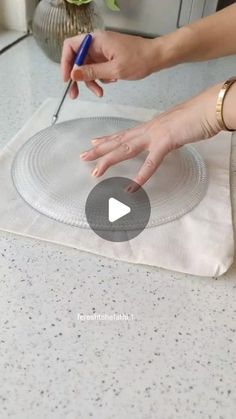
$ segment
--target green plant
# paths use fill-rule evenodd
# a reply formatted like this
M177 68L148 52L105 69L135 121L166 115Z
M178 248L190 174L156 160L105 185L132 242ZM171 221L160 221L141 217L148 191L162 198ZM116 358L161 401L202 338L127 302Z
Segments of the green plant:
M110 10L114 11L118 11L120 10L117 4L117 1L115 0L104 0L107 5L108 6ZM74 4L79 6L81 5L90 3L90 2L94 0L65 0L69 3Z

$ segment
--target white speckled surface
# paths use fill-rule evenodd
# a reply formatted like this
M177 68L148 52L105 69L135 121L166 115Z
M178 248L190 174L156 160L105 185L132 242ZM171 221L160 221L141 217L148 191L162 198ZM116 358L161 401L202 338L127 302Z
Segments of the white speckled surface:
M71 249L0 233L0 313L1 325L0 348L0 417L23 419L30 418L85 419L89 418L104 419L231 419L235 418L236 400L235 388L236 376L236 269L234 265L224 277L203 279L101 258ZM22 125L46 97L58 95L61 88L61 84L57 65L50 63L41 53L30 37L0 57L0 138L2 147ZM160 73L140 82L122 83L108 87L105 100L109 102L159 108L165 108L186 98L212 83L220 81L235 73L236 58L228 58L209 63L186 65ZM83 321L77 319L78 313L110 315L124 313L130 314L129 320ZM233 198L235 202L235 162L232 171ZM82 88L81 98L93 99L92 95Z

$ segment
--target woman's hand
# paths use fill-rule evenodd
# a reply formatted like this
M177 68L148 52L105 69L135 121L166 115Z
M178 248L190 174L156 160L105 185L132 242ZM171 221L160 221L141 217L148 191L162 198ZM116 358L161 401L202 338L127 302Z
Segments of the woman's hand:
M216 107L217 97L222 85L217 85L188 101L175 107L172 109L159 115L152 120L141 124L134 128L109 136L92 140L93 147L89 150L80 156L82 160L89 161L98 160L95 168L92 173L93 176L99 177L103 175L109 167L127 159L131 159L143 151L148 151L148 155L144 163L136 175L133 180L139 185L143 185L156 171L165 157L169 152L178 148L186 144L209 138L217 134L220 130L216 117Z
M75 57L85 35L76 36L68 39L64 42L61 65L62 75L65 82L71 78L75 81L71 91L71 97L76 99L78 92L77 81L85 81L87 85L96 95L103 96L103 88L94 80L100 80L103 82L113 82L119 79L130 80L140 79L150 74L154 71L162 68L162 43L161 38L156 40L145 39L145 38L106 31L96 31L93 35L93 40L91 45L89 51L85 65L73 69Z
M131 80L143 78L153 72L185 62L200 61L217 57L235 54L236 50L236 34L235 27L236 5L234 4L220 11L181 28L173 32L155 39L149 39L112 32L106 31L96 31L93 35L93 41L89 51L87 61L84 66L78 67L72 71L76 54L82 42L84 35L76 36L65 41L63 49L61 68L64 81L68 81L71 76L74 82L70 92L71 98L76 98L78 94L78 90L77 81L84 81L87 85L97 96L103 96L103 88L97 84L96 80L107 82L115 81L119 79Z

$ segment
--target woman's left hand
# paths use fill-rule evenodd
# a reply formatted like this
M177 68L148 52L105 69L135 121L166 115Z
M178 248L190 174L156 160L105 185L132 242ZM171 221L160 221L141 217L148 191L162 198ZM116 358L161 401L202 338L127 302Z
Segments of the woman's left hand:
M217 85L207 90L188 101L177 106L147 122L141 124L134 128L117 133L113 135L95 139L92 140L93 147L89 150L80 156L82 160L89 161L98 160L96 166L92 172L93 176L99 177L103 175L109 167L125 160L131 159L136 156L144 150L148 151L148 156L133 180L140 186L144 185L155 172L158 168L165 157L169 152L186 144L209 138L217 134L220 130L216 117L216 107L217 97L222 85Z

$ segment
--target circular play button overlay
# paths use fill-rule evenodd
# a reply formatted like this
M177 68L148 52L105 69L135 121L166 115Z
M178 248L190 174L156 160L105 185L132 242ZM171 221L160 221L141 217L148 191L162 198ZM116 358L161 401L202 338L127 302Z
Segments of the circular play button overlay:
M139 235L145 228L149 221L151 210L149 198L145 190L130 179L123 177L113 177L102 181L95 186L89 194L86 203L85 210L87 221L91 229L99 236L106 240L114 242L122 242L130 240Z

